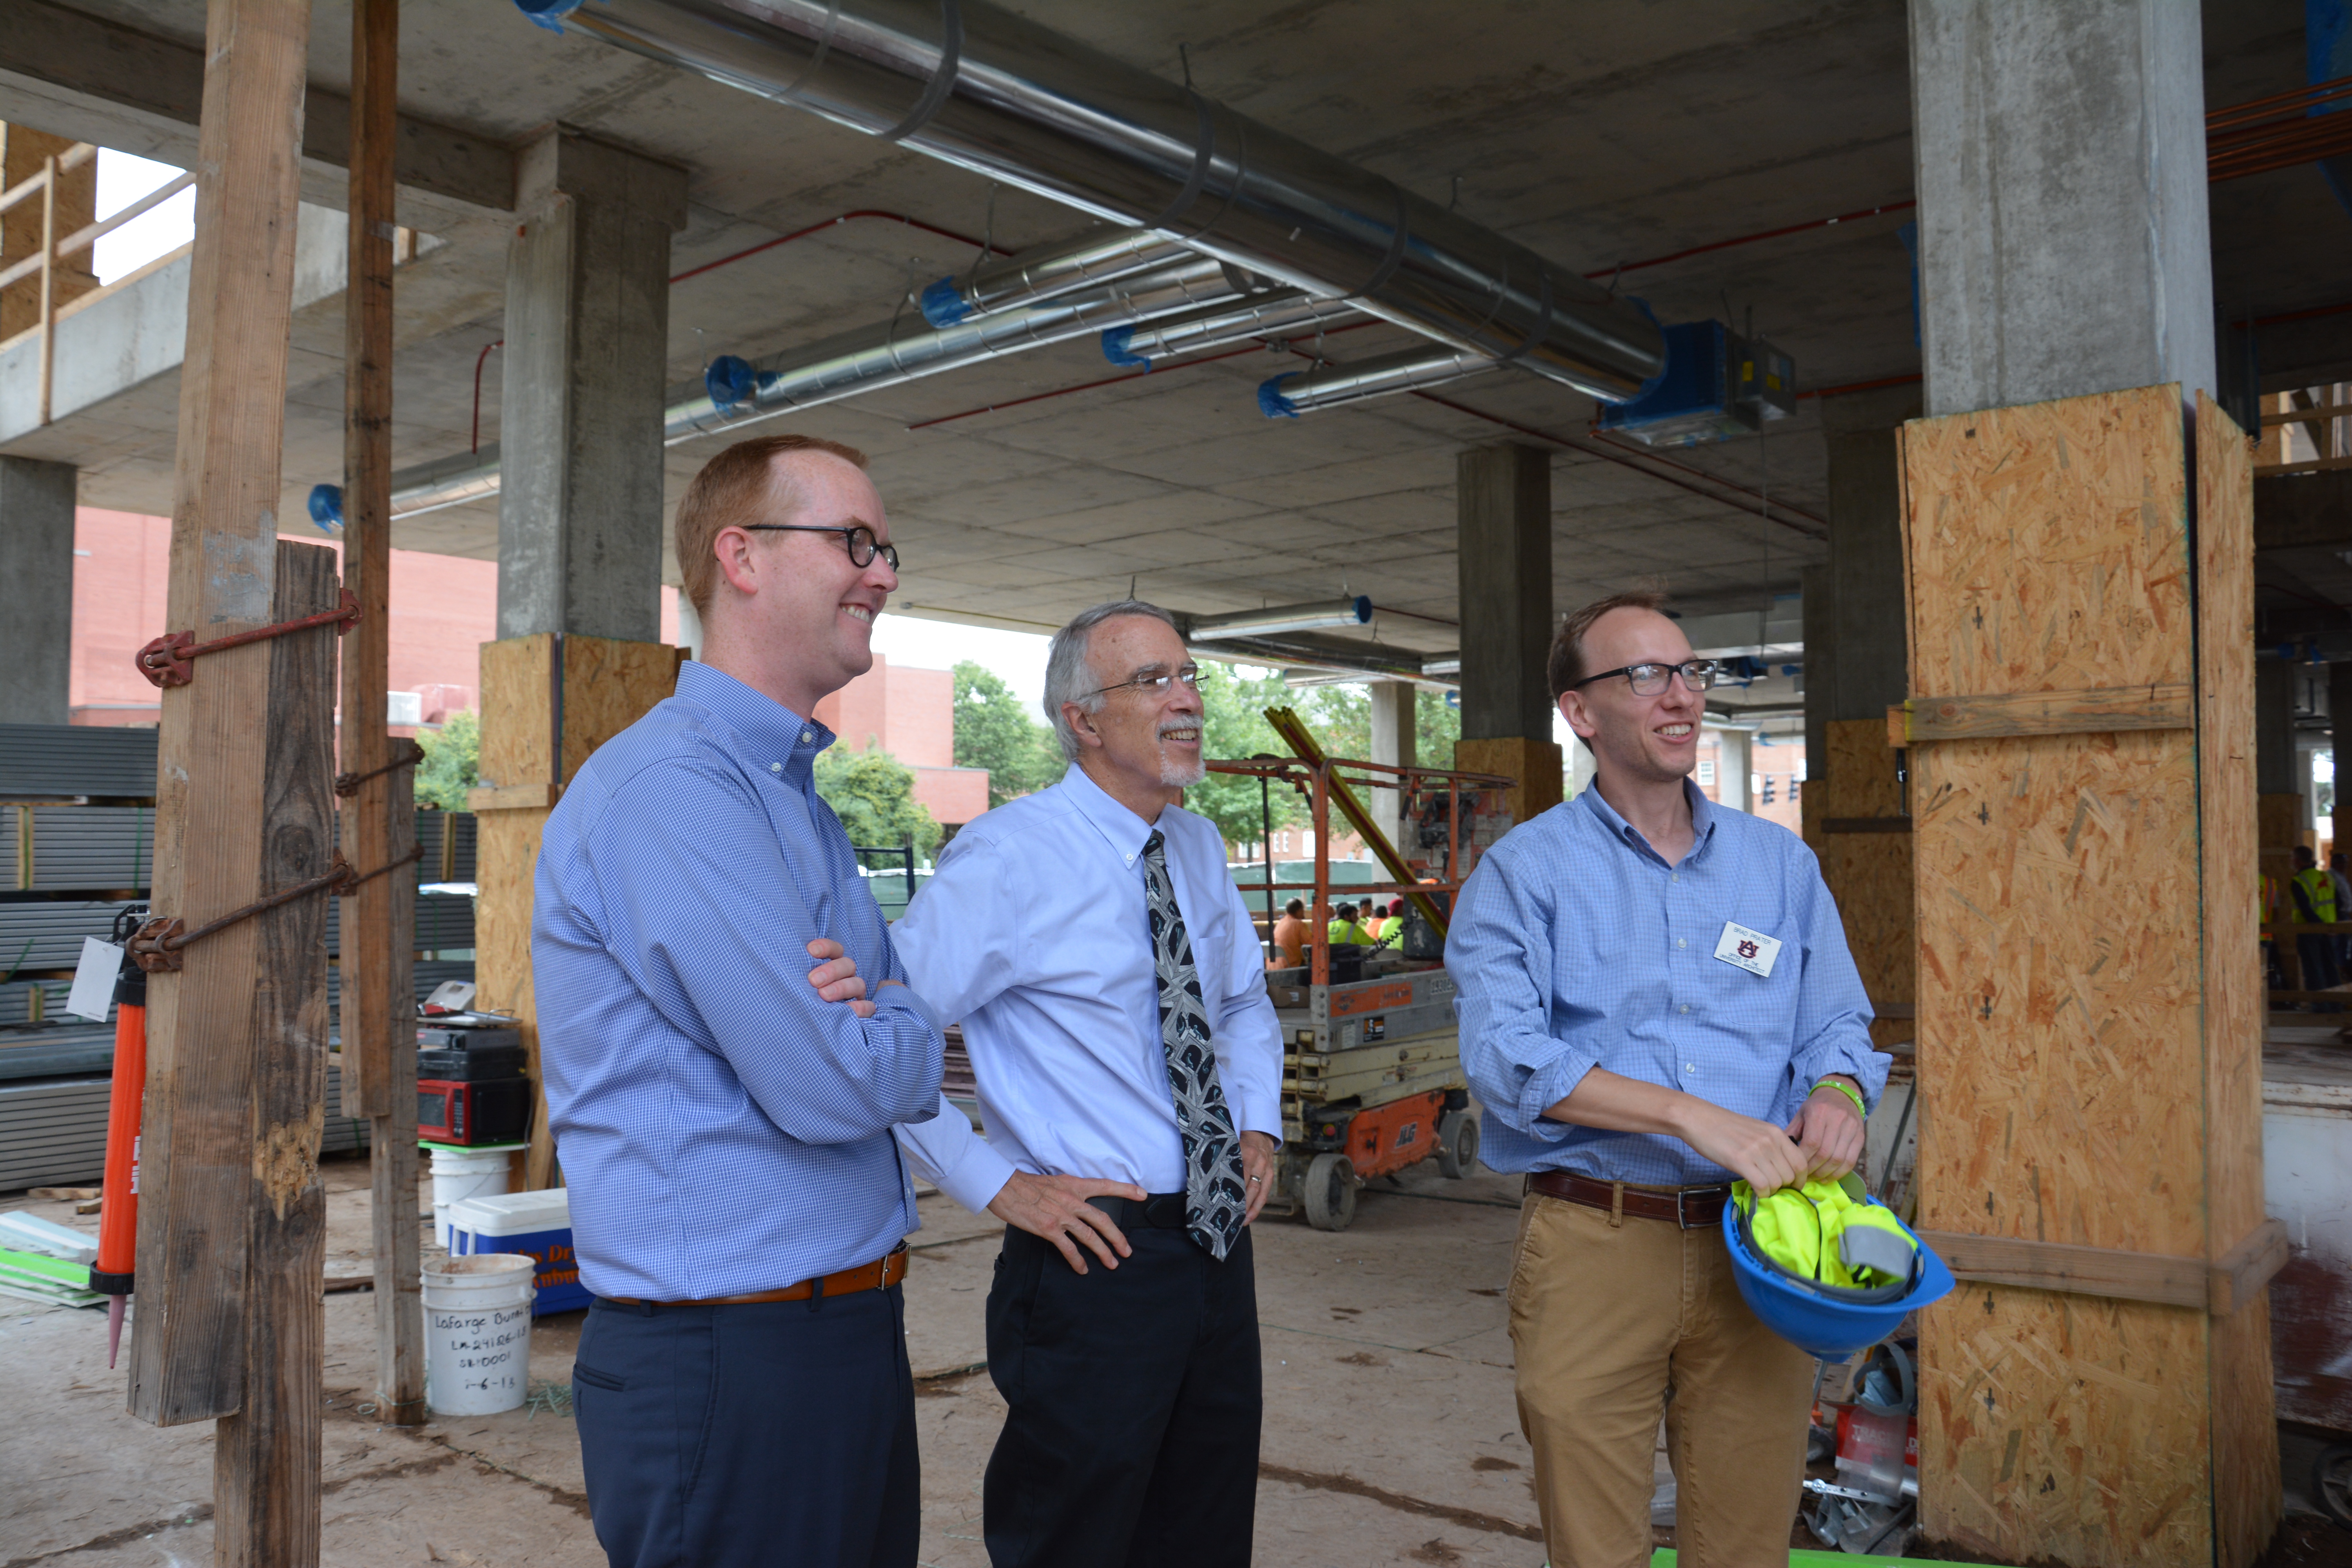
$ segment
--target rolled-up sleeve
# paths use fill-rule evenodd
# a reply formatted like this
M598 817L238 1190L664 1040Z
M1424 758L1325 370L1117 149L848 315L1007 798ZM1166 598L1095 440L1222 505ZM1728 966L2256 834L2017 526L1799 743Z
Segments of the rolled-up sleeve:
M1284 1139L1279 1100L1283 1047L1280 1026L1267 987L1264 961L1246 903L1227 882L1228 928L1236 936L1219 968L1220 995L1213 1001L1212 1027L1220 1076L1238 1131L1259 1131L1280 1144Z
M878 989L871 1018L820 997L806 977L816 963L806 945L823 933L785 861L785 851L746 783L716 762L678 757L645 769L621 784L583 846L584 868L598 892L610 952L680 1032L723 1058L764 1114L790 1137L812 1144L848 1143L937 1113L942 1058L941 1023L925 998L903 984Z
M1556 1037L1549 1028L1555 978L1551 901L1535 879L1526 879L1507 847L1488 852L1464 888L1447 933L1444 963L1457 987L1456 1007L1462 1059L1470 1084L1488 1112L1522 1135L1545 1142L1557 1142L1574 1131L1569 1124L1543 1120L1543 1111L1565 1099L1599 1061L1593 1053Z
M1797 845L1790 879L1796 889L1798 921L1804 942L1805 981L1800 992L1791 1068L1793 1090L1800 1099L1825 1076L1837 1073L1856 1080L1869 1107L1875 1109L1884 1089L1893 1058L1874 1048L1869 1027L1874 1015L1849 948L1835 901L1820 875L1818 861L1808 847Z

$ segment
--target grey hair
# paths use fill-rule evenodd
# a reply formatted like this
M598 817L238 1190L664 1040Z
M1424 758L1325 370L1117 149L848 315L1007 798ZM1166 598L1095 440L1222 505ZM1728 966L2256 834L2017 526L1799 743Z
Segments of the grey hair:
M1089 716L1102 709L1105 700L1100 679L1088 660L1092 630L1106 621L1129 616L1146 616L1159 620L1181 634L1173 616L1163 607L1129 597L1098 605L1079 613L1051 638L1042 704L1066 760L1075 763L1081 752L1078 739L1063 710L1065 704L1074 704Z

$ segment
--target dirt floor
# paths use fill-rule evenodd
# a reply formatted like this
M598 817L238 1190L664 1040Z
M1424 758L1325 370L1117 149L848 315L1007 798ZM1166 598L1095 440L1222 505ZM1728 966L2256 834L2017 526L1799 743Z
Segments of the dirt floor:
M1353 1228L1333 1236L1292 1220L1265 1219L1255 1232L1267 1394L1255 1556L1265 1563L1539 1564L1544 1561L1514 1405L1504 1301L1517 1206L1517 1180L1486 1173L1449 1183L1423 1165L1399 1190L1379 1182L1363 1192ZM567 1392L582 1312L541 1318L532 1331L530 1403L499 1416L439 1417L407 1431L378 1426L373 1414L373 1295L363 1290L327 1296L323 1562L353 1568L439 1563L506 1568L596 1562ZM122 1378L106 1370L103 1314L0 1299L0 1568L145 1568L211 1562L211 1423L158 1430L121 1414ZM1000 1227L927 1194L906 1289L924 1474L923 1564L957 1568L982 1565L979 1481L1003 1409L984 1372L982 1308ZM369 1271L367 1167L362 1158L328 1161L330 1279ZM2305 1516L2280 1564L2332 1565L2347 1531ZM0 1202L94 1233L70 1203Z

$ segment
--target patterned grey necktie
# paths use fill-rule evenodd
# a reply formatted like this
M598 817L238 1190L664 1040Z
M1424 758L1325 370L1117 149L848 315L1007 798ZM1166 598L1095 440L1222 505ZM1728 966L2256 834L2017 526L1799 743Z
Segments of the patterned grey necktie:
M1192 1239L1222 1262L1243 1229L1247 1199L1237 1135L1220 1082L1202 989L1189 940L1166 866L1163 836L1155 829L1143 847L1148 912L1158 982L1158 1010L1174 1107L1186 1162L1186 1227Z

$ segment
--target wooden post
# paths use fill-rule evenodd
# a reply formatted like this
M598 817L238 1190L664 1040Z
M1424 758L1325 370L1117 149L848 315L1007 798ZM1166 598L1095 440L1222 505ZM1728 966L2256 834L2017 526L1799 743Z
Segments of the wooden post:
M246 1006L253 1063L246 1179L245 1383L239 1410L217 1423L215 1468L215 1561L225 1568L294 1568L320 1561L325 1196L317 1164L323 1130L328 1044L326 949L327 897L313 894L250 919L261 954L260 973ZM319 629L279 637L265 645L269 683L260 784L268 810L263 885L268 890L320 877L333 862L331 794L336 647L333 633ZM340 592L331 549L279 542L273 619L289 619L334 608ZM379 863L363 858L352 864L362 874Z
M362 867L394 862L415 847L412 773L384 770L394 753L386 731L390 539L397 0L355 0L352 12L352 111L346 308L345 553L347 577L362 617L347 640L342 681L343 769L365 776L345 810L347 856ZM417 876L405 869L362 885L342 908L342 1081L346 1110L371 1119L379 1408L390 1425L417 1425L425 1419L415 1103L415 1014L412 975Z
M1919 1425L1923 1530L1974 1556L2103 1565L2251 1564L2276 1522L2280 1490L2270 1362L2261 1144L2262 984L2256 955L2251 478L2244 437L2200 395L2189 451L2178 385L1916 420L1904 433L1912 719L1943 700L2034 696L1996 731L1915 739L1909 752L1916 876L1920 1229L1948 1235L1961 1290L1922 1316ZM2150 1300L2085 1276L2086 1248L2198 1280L2219 1269L2230 1288ZM2168 728L2120 723L2099 692L2194 689ZM1997 1271L1966 1261L1989 1240L2001 1244Z
M477 815L477 1007L517 1016L535 1093L525 1179L530 1191L561 1184L540 1069L530 948L535 868L544 823L564 787L594 751L674 691L681 651L657 643L543 633L481 646L480 786L470 792L468 805Z
M183 375L166 626L209 639L268 623L272 605L309 15L306 0L213 0L209 6L186 351ZM129 1374L129 1409L142 1419L164 1426L235 1414L247 1396L247 1255L251 1241L257 1054L253 1026L257 991L264 984L262 925L248 919L194 945L181 972L154 975L149 993L149 1079L142 1122L139 1287ZM254 644L198 659L193 683L162 691L153 907L194 927L251 903L266 888L264 757L270 735L271 644Z

